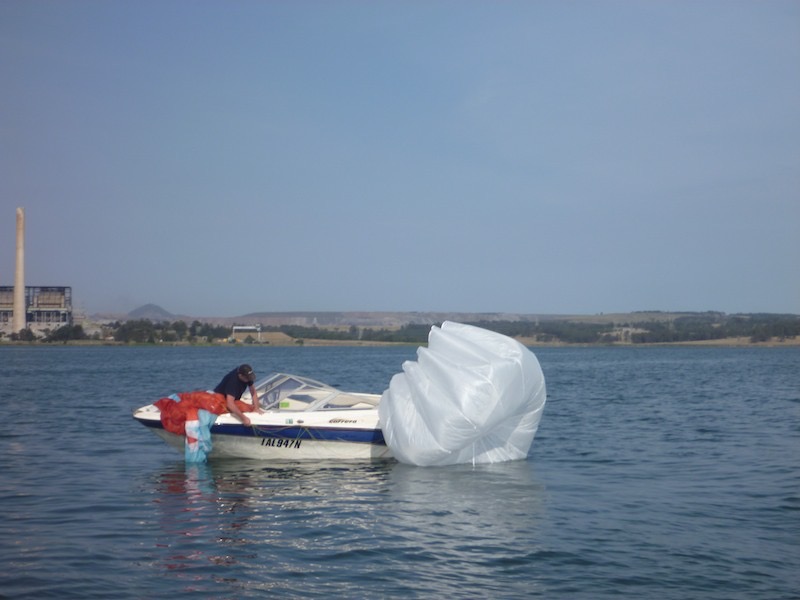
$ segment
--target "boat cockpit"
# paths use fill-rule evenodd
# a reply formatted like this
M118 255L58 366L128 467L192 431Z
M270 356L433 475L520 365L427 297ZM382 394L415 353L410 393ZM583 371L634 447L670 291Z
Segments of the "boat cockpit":
M380 395L341 391L328 385L312 379L283 373L274 373L254 384L262 409L270 411L316 411L364 409L376 409L380 399ZM242 395L242 400L251 402L251 396L249 390Z

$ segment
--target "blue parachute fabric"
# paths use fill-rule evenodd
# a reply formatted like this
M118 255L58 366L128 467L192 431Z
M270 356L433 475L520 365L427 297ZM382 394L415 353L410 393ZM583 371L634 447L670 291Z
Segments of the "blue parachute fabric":
M201 463L206 462L208 454L211 452L212 448L210 429L216 419L217 415L202 409L197 410L198 420L187 420L185 424L185 463Z

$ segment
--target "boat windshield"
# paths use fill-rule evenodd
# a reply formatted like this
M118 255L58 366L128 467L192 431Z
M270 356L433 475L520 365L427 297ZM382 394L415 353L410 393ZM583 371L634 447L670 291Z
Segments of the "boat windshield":
M269 410L289 410L293 411L330 410L348 408L373 408L378 404L367 395L343 392L324 383L308 378L282 373L275 373L257 382L255 386L262 408ZM250 395L248 390L243 396L244 401L250 401Z

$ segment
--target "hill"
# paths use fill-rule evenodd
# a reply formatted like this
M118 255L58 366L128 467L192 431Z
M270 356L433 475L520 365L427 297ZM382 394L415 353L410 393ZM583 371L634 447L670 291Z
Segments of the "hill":
M176 316L155 304L146 304L128 313L127 317L130 319L148 319L154 321L171 321L176 320Z

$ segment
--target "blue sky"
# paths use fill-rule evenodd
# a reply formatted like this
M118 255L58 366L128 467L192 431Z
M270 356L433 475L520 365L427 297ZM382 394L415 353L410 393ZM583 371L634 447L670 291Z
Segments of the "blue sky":
M800 1L376 1L135 1L3 0L0 14L0 285L13 284L15 207L26 208L26 284L71 286L76 304L88 311L129 311L151 301L172 312L197 316L232 316L259 311L459 311L587 314L639 310L800 312Z

